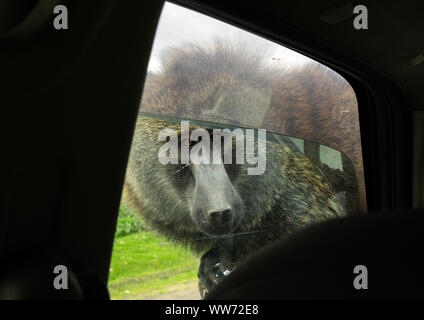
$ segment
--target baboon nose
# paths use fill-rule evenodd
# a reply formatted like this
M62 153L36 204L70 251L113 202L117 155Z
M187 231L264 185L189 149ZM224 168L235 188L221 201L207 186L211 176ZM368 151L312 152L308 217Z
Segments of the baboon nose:
M230 208L225 208L227 209L220 210L216 210L208 212L208 214L213 223L226 223L230 220L232 213L232 209Z

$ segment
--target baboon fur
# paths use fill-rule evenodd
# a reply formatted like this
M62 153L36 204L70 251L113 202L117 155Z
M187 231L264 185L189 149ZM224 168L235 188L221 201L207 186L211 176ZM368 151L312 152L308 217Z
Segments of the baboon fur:
M268 110L260 127L275 132L305 140L305 147L317 148L319 144L326 145L344 153L345 174L331 171L324 165L322 169L333 178L333 187L338 191L349 191L358 196L358 205L352 211L365 212L367 207L357 101L353 89L345 79L325 66L311 60L303 66L291 67L283 63L284 59L274 59L271 55L272 64L265 65L262 52L251 52L248 47L234 46L219 41L213 46L209 47L194 45L189 45L181 49L168 49L163 55L161 73L151 75L146 79L141 107L142 111L192 117L208 108L213 109L220 95L236 98L234 91L242 92L248 82L251 89L269 88L272 92ZM227 119L234 114L236 119L240 110L234 107L228 110ZM217 122L221 121L225 114L217 114ZM318 155L311 155L315 163L319 163ZM346 163L347 157L352 162L353 170ZM238 101L228 101L232 106Z
M136 127L127 172L124 191L124 201L139 213L147 225L170 239L188 246L200 253L204 253L199 270L199 286L201 293L207 293L216 282L217 267L220 271L233 269L243 258L267 244L308 224L346 214L328 177L321 168L299 151L289 139L282 137L278 142L270 140L266 142L266 169L263 175L247 175L248 164L225 165L229 180L242 201L238 223L230 234L211 235L199 230L192 216L193 192L196 184L189 166L178 164L162 165L158 160L158 150L164 144L158 140L159 131L167 127L180 131L180 123L147 116L146 113L171 115L183 118L200 118L206 114L209 121L237 118L237 113L246 112L239 104L246 92L250 100L271 102L261 126L269 130L326 144L347 153L356 165L361 161L359 140L354 96L352 90L341 78L317 65L306 65L300 68L281 71L281 67L263 64L263 57L228 45L216 44L214 48L194 46L166 51L161 71L147 77ZM219 100L232 108L217 110ZM265 92L270 95L266 100L261 95ZM341 117L340 110L345 111Z

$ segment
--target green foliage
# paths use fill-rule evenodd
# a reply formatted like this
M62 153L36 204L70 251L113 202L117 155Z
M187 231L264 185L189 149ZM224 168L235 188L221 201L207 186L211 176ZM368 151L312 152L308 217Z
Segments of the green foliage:
M120 208L119 213L115 237L120 237L124 236L138 232L142 229L142 226L141 219L134 214L126 207L121 204Z

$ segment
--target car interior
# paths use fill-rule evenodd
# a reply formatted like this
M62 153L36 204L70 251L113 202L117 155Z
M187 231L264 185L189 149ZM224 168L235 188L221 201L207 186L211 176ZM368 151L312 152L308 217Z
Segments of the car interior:
M137 1L99 0L84 1L62 0L0 0L0 105L3 113L2 120L0 252L0 300L52 299L110 300L108 281L118 216L129 157L145 82L149 78L148 65L164 1L156 0ZM423 299L424 265L421 258L424 221L424 93L422 87L424 76L424 2L417 0L396 1L356 0L279 1L275 0L252 1L170 0L172 4L195 11L237 27L302 54L334 70L346 80L356 95L359 119L366 202L364 212L313 224L298 232L287 235L251 255L206 295L204 299L219 300L305 299ZM56 265L67 266L69 290L56 290L52 283ZM60 30L53 28L54 8L59 5L67 6L68 28ZM368 11L368 27L358 30L353 25L355 5L364 5ZM369 287L360 291L353 285L358 264L368 269Z

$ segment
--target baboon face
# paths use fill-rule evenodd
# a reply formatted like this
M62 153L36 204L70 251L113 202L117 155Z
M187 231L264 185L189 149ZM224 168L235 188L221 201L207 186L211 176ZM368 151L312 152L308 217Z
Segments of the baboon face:
M154 205L158 212L152 219L156 219L164 213L179 220L178 224L183 224L188 228L193 225L197 230L208 235L223 235L231 233L238 227L245 216L245 206L237 183L243 174L246 174L246 168L234 161L230 164L224 164L224 154L231 153L231 158L236 159L235 150L235 138L230 138L229 143L224 143L223 137L214 137L212 129L205 130L210 134L209 148L202 148L198 155L209 157L211 164L195 163L191 161L185 165L181 160L182 146L186 144L190 153L197 148L201 138L196 141L183 141L179 129L178 124L165 121L147 118L142 118L143 123L138 132L143 135L143 143L133 148L141 148L140 154L149 154L149 157L144 157L137 165L140 169L140 181L143 194L149 195L149 201L156 201ZM158 141L158 133L164 128L174 129L178 136L178 164L161 164L158 159L159 150L165 142ZM219 163L212 163L212 159L217 155L221 158ZM217 139L221 139L219 150L215 144ZM190 131L200 128L198 126L191 126Z
M233 184L236 180L237 176L240 172L240 167L237 165L224 165L224 154L227 152L233 153L233 149L232 144L217 143L219 138L223 142L221 137L213 136L213 130L206 130L209 134L209 148L199 150L199 155L210 159L211 164L197 163L190 162L190 164L182 168L187 170L186 175L183 175L178 183L180 188L188 188L190 208L190 215L197 228L201 231L209 235L222 235L230 233L236 229L244 215L244 206L239 194L236 190ZM199 145L196 142L190 141L181 141L181 134L179 137L180 146L185 143L190 152ZM221 162L214 164L212 161L214 156L218 156ZM214 155L214 151L219 153ZM198 142L202 140L200 137Z

